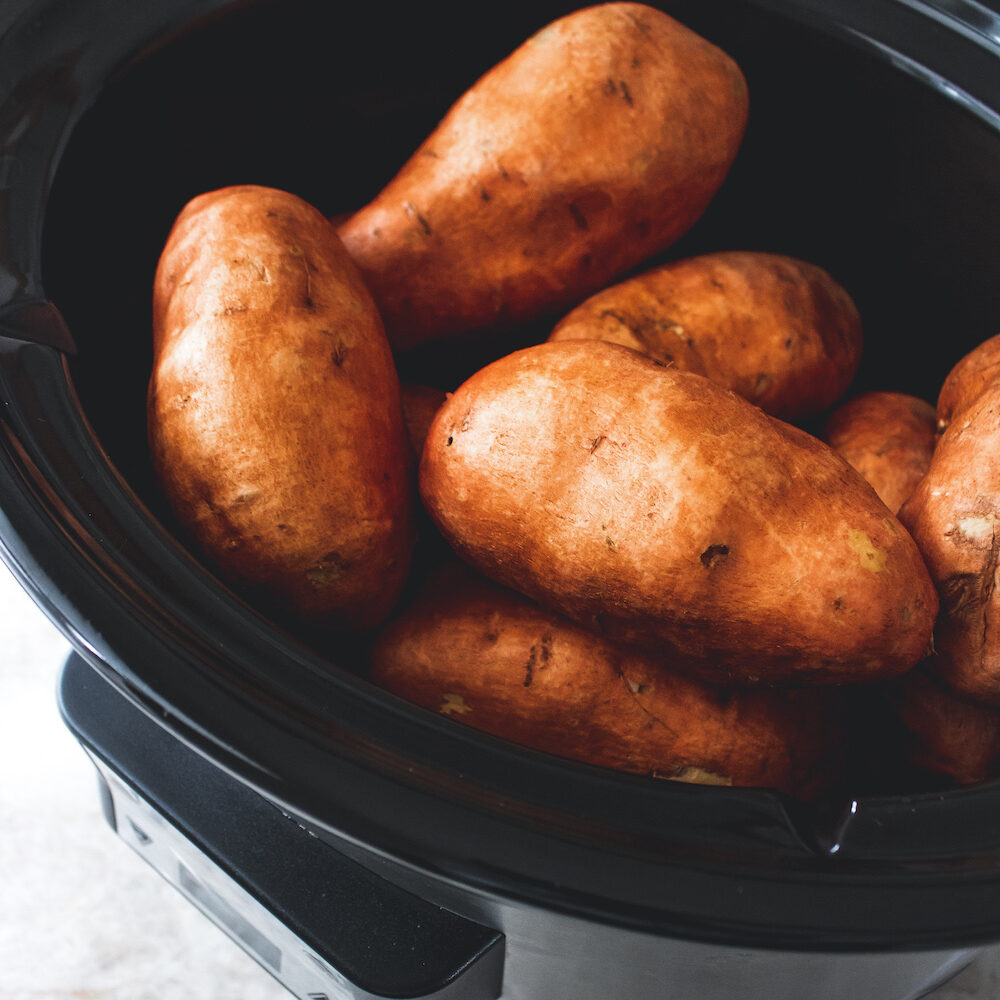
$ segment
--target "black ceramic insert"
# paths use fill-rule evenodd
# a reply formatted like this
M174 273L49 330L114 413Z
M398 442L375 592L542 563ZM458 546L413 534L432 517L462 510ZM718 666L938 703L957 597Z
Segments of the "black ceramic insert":
M165 729L283 808L412 872L431 901L446 882L467 885L472 918L480 899L507 898L658 933L715 941L818 950L941 947L1000 938L1000 790L994 783L955 792L870 792L803 807L767 791L687 787L573 765L484 736L378 692L352 671L352 649L293 636L220 585L178 543L151 484L145 455L144 396L149 366L149 290L155 260L174 214L191 195L222 184L251 182L286 187L331 213L349 210L373 194L466 85L568 4L490 4L460 23L462 43L455 45L454 9L423 3L388 12L374 4L165 2L140 6L120 0L52 0L34 5L0 39L0 554L91 665ZM898 389L933 399L944 373L966 350L1000 330L1000 58L988 16L979 26L960 20L959 4L679 0L664 7L734 54L749 79L752 119L738 162L708 213L668 257L721 248L773 250L816 261L852 290L865 321L868 351L856 387ZM448 385L481 360L472 353L430 351L401 361L403 369Z

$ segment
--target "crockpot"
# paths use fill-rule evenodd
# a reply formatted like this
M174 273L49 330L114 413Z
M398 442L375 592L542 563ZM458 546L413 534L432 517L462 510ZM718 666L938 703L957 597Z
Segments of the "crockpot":
M603 771L520 748L419 709L374 688L355 669L350 644L300 634L266 618L216 579L178 543L152 483L145 452L144 397L150 364L149 289L157 255L176 211L195 193L233 183L260 183L293 191L332 215L365 203L391 175L461 91L532 32L572 7L546 0L475 7L207 0L13 0L0 13L0 555L75 650L62 676L61 709L101 771L108 817L116 829L298 996L708 1000L721 999L901 1000L921 995L1000 938L1000 786L993 782L957 789L857 787L815 803L797 803L768 790L692 786ZM822 265L850 290L866 323L866 356L854 389L891 388L933 399L950 365L1000 328L1000 17L972 0L673 0L662 7L734 55L749 80L752 120L736 164L710 209L670 255L736 247L789 253ZM449 356L438 356L440 379L462 377Z

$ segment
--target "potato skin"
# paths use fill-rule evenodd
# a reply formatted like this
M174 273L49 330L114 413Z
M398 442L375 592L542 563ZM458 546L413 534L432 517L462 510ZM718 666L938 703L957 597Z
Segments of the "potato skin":
M938 431L943 432L957 415L970 404L994 381L1000 377L1000 334L987 340L966 355L954 366L945 379L939 394L937 405Z
M316 210L294 195L267 188L241 185L201 195L184 207L171 231L156 271L154 294L154 360L148 395L148 430L153 466L176 519L223 579L277 613L335 629L362 630L381 622L395 601L406 577L412 543L412 484L394 363L375 306L330 223Z
M821 267L790 257L771 253L730 251L706 254L662 265L597 293L560 320L548 340L598 339L630 347L670 365L700 374L746 398L774 416L791 421L820 413L841 397L855 375L861 358L863 337L860 316L849 294Z
M649 647L672 663L724 681L822 683L871 680L904 672L927 650L938 601L914 543L860 476L823 443L695 374L670 369L627 348L597 341L569 341L533 346L495 362L465 382L439 411L424 446L419 485L426 509L458 554L481 572L609 638Z
M825 422L822 438L845 459L871 484L890 511L896 514L929 469L937 438L935 410L929 403L911 395L895 392L874 391L862 394L838 407Z
M719 689L665 668L651 655L615 645L460 566L447 565L425 584L414 603L387 625L373 645L371 678L376 684L426 708L523 745L590 764L695 783L771 787L801 798L812 798L841 776L844 752L837 692Z
M581 9L543 28L470 88L382 192L338 229L374 294L394 348L400 349L480 327L504 326L565 309L676 240L699 218L725 177L742 139L748 114L747 85L737 65L718 48L663 13L640 3L611 3Z
M973 402L961 409L940 437L928 472L899 513L918 545L941 597L941 614L934 634L938 673L954 691L1000 708L1000 592L997 588L1000 541L997 532L1000 506L1000 379L978 394Z
M905 749L909 762L924 772L945 776L957 784L968 784L1000 776L1000 711L955 695L935 674L933 657L888 686L887 699L890 707L909 732L910 739Z

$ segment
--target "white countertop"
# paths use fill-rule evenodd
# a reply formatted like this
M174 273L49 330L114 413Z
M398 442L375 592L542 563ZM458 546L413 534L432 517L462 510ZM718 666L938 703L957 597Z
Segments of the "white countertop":
M94 769L57 714L55 692L57 673L70 647L0 563L0 807L0 1000L286 1000L290 995L114 835L101 814ZM997 1000L1000 996L1000 951L997 947L934 994L932 1000Z
M56 676L70 648L66 642L0 563L0 924L0 1000L287 1000L290 995L112 833L101 813L94 768L57 713Z

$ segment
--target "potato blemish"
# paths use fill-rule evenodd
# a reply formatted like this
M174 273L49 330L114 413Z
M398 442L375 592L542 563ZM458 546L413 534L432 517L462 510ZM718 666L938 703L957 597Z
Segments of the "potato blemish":
M468 705L460 694L448 693L443 694L444 699L439 709L439 713L447 715L456 714L463 715L472 711L471 706Z
M724 544L712 544L700 555L700 560L704 566L710 569L722 562L729 555L729 547Z
M653 777L674 781L707 785L726 786L733 786L732 778L717 774L693 765L680 767L677 771L667 774L654 772Z
M886 553L876 547L865 531L858 529L853 529L848 532L850 547L858 554L862 567L876 573L886 572L886 564L887 558Z
M995 515L987 514L988 515L963 518L957 521L956 528L963 539L971 542L978 546L986 544L992 544L996 528Z
M329 586L339 579L344 572L350 568L350 563L344 559L336 552L330 552L325 555L306 571L306 578L313 587L319 589Z

